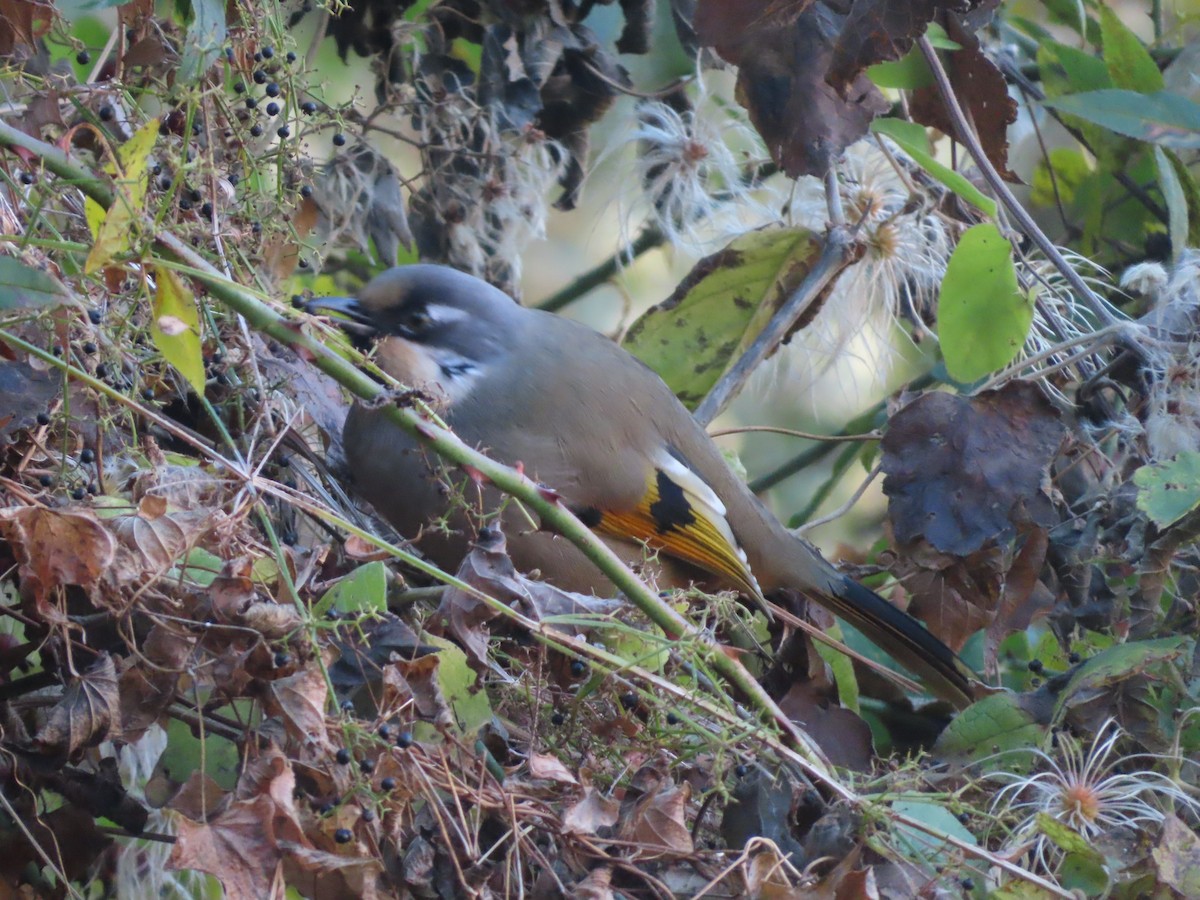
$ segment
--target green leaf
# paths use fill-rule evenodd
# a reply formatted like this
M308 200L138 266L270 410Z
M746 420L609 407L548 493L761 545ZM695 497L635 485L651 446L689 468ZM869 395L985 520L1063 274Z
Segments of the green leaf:
M429 635L422 635L422 641L439 647L437 675L442 694L453 710L457 725L464 736L473 736L485 724L492 720L492 712L486 690L476 689L477 675L469 665L465 652L451 642Z
M1193 451L1184 451L1168 462L1143 466L1134 472L1133 480L1139 489L1137 500L1137 507L1144 512L1161 528L1168 527L1196 509L1200 506L1200 453Z
M224 560L209 551L199 547L194 547L187 553L182 562L182 570L177 566L169 571L169 577L173 579L182 579L206 587L210 586L220 573L224 565Z
M1108 89L1075 94L1045 101L1045 105L1086 120L1122 135L1176 149L1200 149L1200 105L1178 94L1166 91L1146 95L1128 90Z
M1039 831L1047 837L1061 850L1073 853L1087 853L1092 849L1086 838L1067 824L1043 812L1038 812L1035 818L1036 824Z
M948 264L938 301L937 323L940 346L950 375L959 382L969 384L1011 362L1023 346L1033 319L1033 304L1018 288L1011 245L993 224L975 225L964 233Z
M1037 51L1037 61L1041 78L1047 97L1052 98L1067 94L1106 89L1114 86L1107 67L1102 59L1073 47L1056 42L1049 42L1040 44Z
M1040 159L1034 172L1030 197L1031 202L1040 206L1054 206L1060 200L1064 207L1070 205L1078 188L1092 172L1092 166L1088 158L1081 150L1071 147L1058 147L1050 150L1048 159Z
M1172 163L1162 148L1155 146L1154 151L1159 177L1159 183L1168 210L1168 232L1171 242L1173 259L1177 260L1186 246L1189 232L1189 215L1188 204L1183 187Z
M205 376L199 327L199 317L195 299L177 274L171 270L160 267L155 270L157 285L153 306L152 339L164 358L182 374L198 395L204 395Z
M1191 652L1193 640L1185 635L1166 638L1120 644L1097 654L1081 664L1058 696L1053 721L1059 721L1070 706L1081 701L1077 697L1081 694L1085 702L1091 703L1104 698L1105 692L1112 686L1153 669L1161 670L1163 666ZM1163 677L1161 671L1157 671L1154 677Z
M1200 187L1188 166L1178 154L1170 150L1165 150L1164 153L1171 165L1177 182L1182 192L1187 212L1188 228L1186 239L1179 247L1195 247L1200 245Z
M1072 852L1067 854L1059 865L1057 874L1060 885L1065 889L1084 897L1106 897L1113 883L1101 855L1093 851L1087 853Z
M849 655L820 641L814 641L813 646L823 661L828 665L838 689L839 699L843 707L856 714L861 714L860 701L860 688L854 669L854 663ZM842 635L836 634L836 626L833 630L827 629L827 634L836 639L841 639Z
M222 0L188 0L191 10L191 14L182 48L182 55L176 82L185 86L197 83L220 56L227 38L226 5Z
M622 345L658 373L687 407L695 408L729 366L754 339L794 289L800 285L820 252L820 238L806 229L777 229L750 233L732 242L728 247L700 261L668 300L650 309L630 329Z
M894 827L897 845L906 859L922 861L932 866L944 866L961 860L962 851L943 841L939 841L934 836L902 823L897 823ZM897 800L891 805L894 811L971 845L978 843L974 835L942 804L932 802L911 800Z
M867 76L878 87L895 89L912 90L932 84L934 79L923 56L915 45L900 60L883 62L869 66L866 71Z
M1107 6L1100 6L1100 22L1105 63L1114 87L1145 93L1154 93L1164 89L1164 79L1152 57L1139 38L1125 25L1114 11Z
M939 181L960 197L978 208L990 217L995 216L997 209L996 202L984 194L962 175L936 161L929 150L928 133L922 125L893 118L878 118L871 123L871 132L888 136L930 175Z
M1028 705L1030 697L1011 693L996 693L977 701L952 720L936 741L933 751L935 757L959 766L988 760L990 765L1011 770L1027 770L1033 762L1033 752L1044 738L1046 726L1038 722Z
M71 296L66 287L50 274L30 267L11 257L0 255L0 311L19 309L30 309L56 307L70 301Z
M382 561L374 561L359 566L349 575L341 579L327 591L312 609L314 617L324 616L332 607L342 613L355 616L377 613L381 614L387 610L387 569Z
M1085 4L1075 0L1043 0L1044 5L1052 21L1068 26L1086 38L1088 42L1094 45L1099 45L1101 40L1101 33L1099 25L1091 16L1086 13Z
M202 741L189 725L173 717L167 724L167 744L156 766L155 772L175 785L182 785L194 772L202 771L225 790L232 790L236 785L239 772L239 752L237 744L227 738L206 731Z
M950 50L958 50L962 49L962 45L950 38L944 27L934 20L927 27L925 35L933 47L937 49Z

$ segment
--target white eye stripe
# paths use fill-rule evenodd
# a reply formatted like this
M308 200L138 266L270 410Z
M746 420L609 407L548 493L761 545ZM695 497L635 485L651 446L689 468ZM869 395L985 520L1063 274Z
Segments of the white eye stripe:
M429 304L424 308L424 312L434 324L443 325L467 320L472 317L470 313L459 307L437 304Z

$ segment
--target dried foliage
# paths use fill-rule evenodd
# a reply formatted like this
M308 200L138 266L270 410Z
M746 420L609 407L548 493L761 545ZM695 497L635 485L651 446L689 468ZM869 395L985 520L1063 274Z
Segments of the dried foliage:
M997 2L778 0L358 2L332 13L196 0L170 11L139 0L115 7L112 30L43 2L4 0L0 15L0 567L0 895L285 897L891 897L935 895L1185 897L1200 895L1200 646L1196 642L1200 513L1200 190L1193 175L1200 128L1182 26L1147 45L1105 4L1046 4L1046 24L1079 32L1070 40ZM314 363L313 334L351 355L344 337L299 315L285 297L350 290L371 267L419 259L453 264L519 294L522 248L545 231L549 211L580 206L596 123L623 115L645 232L567 301L661 239L704 256L671 296L628 329L627 344L691 403L700 403L798 294L815 287L780 339L839 359L862 333L908 332L928 374L860 416L808 510L787 510L806 523L856 463L883 475L887 537L857 568L971 662L994 689L959 714L919 696L856 635L809 614L853 655L808 638L812 625L781 609L773 622L731 596L680 592L663 599L714 642L666 634L624 600L570 595L516 570L490 529L448 584L413 559L343 484L339 444L347 397ZM744 659L816 750L804 766L766 715L722 679L712 657ZM1017 97L1066 137L1023 173L1013 140ZM677 56L668 86L635 84L625 65L660 40ZM296 37L308 27L333 39L342 62L318 71ZM374 97L339 96L345 65L371 66ZM1025 176L1034 223L1003 185ZM716 66L736 66L735 98L721 96ZM271 299L231 291L196 259ZM415 384L387 400L418 407L426 396ZM814 471L823 447L792 466ZM846 252L821 268L838 235Z

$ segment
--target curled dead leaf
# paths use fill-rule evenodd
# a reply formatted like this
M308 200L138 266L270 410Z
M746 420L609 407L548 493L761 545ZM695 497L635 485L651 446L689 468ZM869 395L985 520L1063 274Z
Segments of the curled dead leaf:
M23 593L32 596L47 619L56 621L57 615L48 605L51 591L68 585L79 585L94 597L101 579L112 564L117 542L91 511L49 509L42 507L19 507L0 510L0 534L11 546L18 565Z
M73 759L82 749L99 744L120 721L120 705L117 679L113 658L108 654L103 652L82 675L69 683L62 697L51 710L43 727L38 731L33 740L34 747L43 754Z

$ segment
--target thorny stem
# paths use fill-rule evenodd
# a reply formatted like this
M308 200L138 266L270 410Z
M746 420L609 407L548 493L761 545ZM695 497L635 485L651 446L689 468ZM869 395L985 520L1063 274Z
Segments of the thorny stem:
M462 442L454 433L434 422L412 403L385 406L389 419L446 460L469 469L534 510L543 524L574 544L626 597L672 638L689 638L711 644L713 667L734 686L758 712L776 724L791 745L804 754L810 767L832 782L827 765L813 753L811 741L779 707L742 663L722 650L639 579L625 563L554 495L522 472L500 464ZM360 399L379 402L387 399L390 393L354 365L237 284L227 279L189 246L168 232L158 231L153 241L166 256L191 268L193 277L205 285L210 295L241 316L258 331L292 348ZM0 121L0 145L19 146L46 159L47 166L105 207L112 204L112 191L83 165L61 151ZM29 345L7 334L5 338ZM235 464L227 463L232 471L239 471Z
M785 739L778 750L843 801L856 804L863 802L851 789L835 779L819 756L814 756L811 742L779 708L744 667L652 593L615 554L557 500L549 497L522 473L496 463L461 442L454 434L430 423L414 409L388 406L390 418L448 460L475 469L505 492L524 500L545 522L582 550L625 595L673 638L686 638L709 645L712 667L731 682L761 712L771 717ZM386 393L376 382L242 288L225 278L175 236L159 232L154 242L171 257L194 269L194 275L214 296L242 315L251 326L312 359L315 365L360 398L371 400ZM71 156L0 121L0 146L19 146L38 156L49 170L70 182L106 208L112 204L112 190ZM912 817L890 811L891 819L926 834L1037 886L1057 897L1072 897L1051 882L975 844L968 843ZM100 389L108 388L73 367L70 374ZM17 346L44 353L7 332L3 340ZM481 593L460 581L457 585L478 597ZM49 363L62 367L66 362L46 354ZM453 585L457 580L435 569L437 575ZM546 634L546 627L534 622L537 634ZM415 559L398 548L392 548L398 556ZM223 461L231 471L239 471L229 460ZM426 570L435 568L418 560ZM0 802L12 810L2 795ZM485 600L502 605L483 594Z
M1086 283L1062 255L1012 193L988 158L977 136L969 124L939 57L926 36L918 39L918 45L933 75L947 112L957 133L954 137L963 144L988 184L1016 222L1022 232L1032 240L1104 325L1114 325L1118 320L1104 302Z

